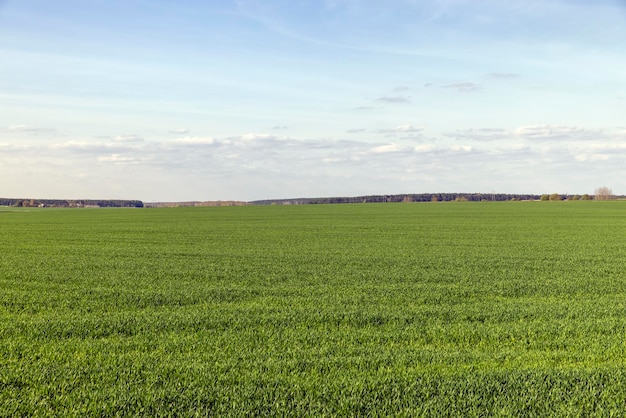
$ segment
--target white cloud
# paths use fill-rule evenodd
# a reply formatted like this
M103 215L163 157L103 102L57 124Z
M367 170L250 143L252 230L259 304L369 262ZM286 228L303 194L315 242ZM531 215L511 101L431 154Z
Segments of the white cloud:
M371 152L379 154L381 153L385 153L400 152L402 149L396 144L391 143L393 144L387 144L378 146L371 149Z
M191 145L212 145L216 143L215 139L211 137L180 137L182 138L177 138L173 141L180 144Z
M387 128L379 129L375 131L378 134L387 134L385 135L393 134L391 135L400 134L404 134L417 133L422 131L426 128L423 126L417 126L410 124L404 124L398 126L394 128Z
M25 125L11 125L8 127L8 131L15 132L19 132L30 131L33 129Z
M376 101L395 104L411 103L410 99L409 97L401 96L391 96L393 97L387 96L382 96L384 97L377 98Z
M474 149L472 146L466 145L454 145L452 146L451 146L450 150L454 152L468 153L474 151Z
M543 141L566 141L589 140L608 140L620 137L620 131L609 132L605 130L591 129L573 126L545 125L526 125L510 130L498 128L482 128L459 130L452 133L444 133L443 136L452 138L479 141L516 140Z
M441 88L452 89L462 92L469 92L478 90L481 88L480 84L475 83L471 82L462 82L458 83L453 83L441 86L443 87Z
M0 143L0 151L3 153L0 156L0 162L5 162L10 160L10 156L12 155L20 157L22 156L25 158L31 155L40 151L36 146L27 144L18 144L4 143Z
M87 147L91 145L91 144L85 141L68 141L63 143L53 144L49 148L56 149L82 149Z
M578 127L573 127L553 125L529 125L519 127L512 132L517 136L533 140L567 140L590 139L598 138L599 136L603 136L603 132L599 130L589 129Z
M573 147L572 151L576 160L583 162L606 161L615 159L621 161L626 154L626 143L593 143L582 145L577 147Z
M244 134L239 137L241 140L246 141L258 141L275 140L279 139L277 136L269 134L268 134L247 133L249 134Z
M522 143L514 143L509 146L510 149L514 151L526 151L530 149L529 145Z
M590 162L607 161L611 158L610 155L604 154L583 153L581 154L577 154L575 155L575 159L580 162Z
M414 147L414 151L417 153L428 153L432 152L436 150L436 148L434 144L421 144Z
M112 154L108 156L102 156L97 158L97 161L102 162L107 162L119 164L134 163L138 162L138 160L132 157L123 156L119 154Z
M144 140L143 138L137 135L119 135L114 138L115 143L116 142L143 142Z
M425 128L422 126L416 126L409 124L402 124L404 125L400 125L395 128L394 129L395 132L402 133L408 133L419 132L423 130Z
M501 139L512 136L512 133L504 129L494 128L481 128L475 129L470 129L460 130L453 133L444 133L443 136L456 138L457 139L467 139L479 141L496 140Z
M169 131L170 134L178 134L176 135L184 134L188 134L190 131L188 129L184 128L178 128Z
M61 143L51 144L49 148L53 150L66 150L72 152L90 153L109 152L113 149L125 149L129 146L122 144L115 144L95 141L75 140L72 140Z
M12 133L35 133L50 132L54 132L54 129L32 127L27 125L19 124L16 124L8 126L8 127L3 130Z
M307 196L326 195L324 184L333 184L339 179L354 179L340 185L341 194L357 194L375 186L391 193L398 184L406 184L410 192L415 187L433 190L481 190L481 185L491 187L497 176L499 184L523 184L522 179L533 184L544 184L528 178L531 167L535 178L548 174L556 178L562 174L564 183L572 175L593 169L595 162L601 162L605 172L619 173L626 153L626 140L621 129L602 131L594 139L587 141L565 141L560 137L566 134L582 135L591 131L583 128L539 125L526 125L515 129L487 128L458 131L453 142L448 136L418 143L413 139L399 139L387 143L362 140L341 140L321 138L300 139L261 133L251 133L225 138L190 136L160 141L128 142L111 139L67 141L53 145L31 144L27 148L0 144L0 167L29 167L49 174L59 172L59 166L77 173L89 173L90 178L107 178L104 172L107 166L114 165L116 173L139 174L139 170L151 178L187 179L198 186L209 183L237 187L242 181L276 185L275 191L288 198L299 190L294 184L307 184ZM400 136L421 133L424 127L406 123L382 131ZM272 189L263 188L259 198L272 197ZM161 189L155 186L153 192L159 194ZM140 194L131 198L145 198ZM252 198L247 193L243 198ZM30 165L22 163L28 159ZM516 191L512 188L503 192Z

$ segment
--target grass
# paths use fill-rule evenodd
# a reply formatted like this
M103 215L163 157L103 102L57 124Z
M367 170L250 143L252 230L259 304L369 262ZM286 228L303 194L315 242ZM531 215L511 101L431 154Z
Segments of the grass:
M443 203L148 209L39 209L0 211L0 416L201 416L288 415L297 416L568 415L625 415L626 403L626 202L489 202L481 203Z

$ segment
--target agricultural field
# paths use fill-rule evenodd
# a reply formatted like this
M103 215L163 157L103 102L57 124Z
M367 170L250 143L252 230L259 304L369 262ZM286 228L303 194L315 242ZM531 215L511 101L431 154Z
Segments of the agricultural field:
M548 202L419 203L135 209L0 208L0 416L236 416L259 415L318 416L623 416L626 412L626 202Z

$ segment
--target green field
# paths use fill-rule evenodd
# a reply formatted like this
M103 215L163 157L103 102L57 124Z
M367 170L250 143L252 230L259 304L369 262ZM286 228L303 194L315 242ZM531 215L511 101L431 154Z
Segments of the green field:
M483 416L487 415L622 416L626 413L626 202L576 202L420 203L148 209L0 209L0 416L206 416L249 415L330 416Z

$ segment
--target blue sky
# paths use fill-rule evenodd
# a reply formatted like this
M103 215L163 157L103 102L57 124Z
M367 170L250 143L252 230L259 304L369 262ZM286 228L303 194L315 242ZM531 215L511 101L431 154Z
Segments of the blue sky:
M224 200L429 192L592 193L597 186L610 186L616 194L626 194L626 2L622 0L508 0L218 0L212 1L106 0L81 1L0 0L0 196L44 198L127 198L147 201Z

